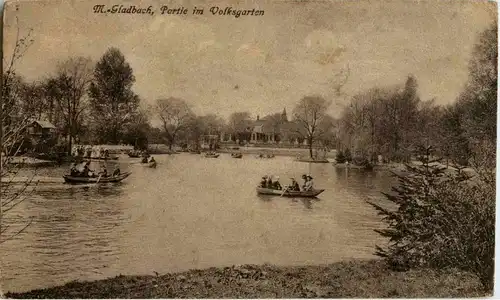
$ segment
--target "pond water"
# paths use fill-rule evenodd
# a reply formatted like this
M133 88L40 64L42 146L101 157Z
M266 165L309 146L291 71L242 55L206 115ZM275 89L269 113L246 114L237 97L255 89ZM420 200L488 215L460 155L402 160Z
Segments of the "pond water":
M138 160L122 156L118 162L122 170L132 171L132 175L120 184L89 185L83 186L63 184L61 176L67 172L67 166L38 170L37 175L53 179L51 183L39 184L28 198L8 214L12 217L22 217L10 225L20 227L31 218L32 223L23 233L0 245L1 256L1 285L3 291L23 291L63 284L73 280L93 280L120 275L146 275L237 264L264 264L291 265L324 264L343 260L372 258L375 245L384 242L373 230L382 226L380 219L366 200L384 203L382 192L388 192L395 180L385 173L367 173L356 170L338 170L330 164L310 164L297 162L291 157L276 157L272 159L257 159L252 154L236 160L225 153L215 160L199 155L183 153L176 155L157 155L158 166L155 170L138 165ZM305 172L313 175L316 187L326 189L317 199L288 198L256 195L255 187L264 174L280 175L282 184L289 184L291 176L299 179Z

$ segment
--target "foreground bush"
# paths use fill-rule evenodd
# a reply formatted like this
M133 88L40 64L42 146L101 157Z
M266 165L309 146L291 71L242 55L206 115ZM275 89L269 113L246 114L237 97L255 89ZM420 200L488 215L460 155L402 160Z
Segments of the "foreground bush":
M389 239L388 247L376 247L376 254L384 258L393 269L404 270L417 267L448 268L457 268L477 275L486 291L493 289L494 260L495 200L495 187L494 182L482 180L480 176L465 175L461 169L454 173L445 172L446 168L429 159L431 149L427 149L425 155L421 158L422 166L406 166L408 175L396 175L399 180L399 186L392 189L396 194L385 194L386 198L398 206L396 210L391 210L371 202L387 224L389 228L376 231Z

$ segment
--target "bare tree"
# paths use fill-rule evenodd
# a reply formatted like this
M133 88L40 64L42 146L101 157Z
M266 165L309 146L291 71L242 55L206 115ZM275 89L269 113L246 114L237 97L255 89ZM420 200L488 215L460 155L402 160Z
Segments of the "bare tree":
M313 158L313 144L316 139L325 133L330 129L324 122L327 117L326 112L330 105L331 104L320 96L306 96L301 99L293 111L293 119L298 125L296 132L301 135L307 140L309 149L310 158Z
M47 92L50 98L55 100L57 106L64 120L65 131L68 137L68 150L70 154L73 140L78 133L79 126L81 122L81 118L82 114L87 107L86 98L88 94L88 89L92 80L93 70L92 61L88 58L80 57L71 58L59 64L57 74L55 78L49 80L47 84Z
M171 97L166 99L162 98L157 100L156 108L157 108L158 115L162 123L163 133L168 143L169 150L172 150L172 148L180 131L185 129L190 125L191 121L194 117L194 114L188 104L184 100L176 98Z
M0 244L13 238L21 233L31 224L31 220L18 228L14 225L3 224L6 219L10 219L8 213L18 205L25 200L27 195L26 190L32 184L33 176L19 185L14 182L18 169L12 160L15 155L19 153L27 128L30 123L30 119L26 116L21 115L20 106L18 101L20 92L20 78L16 75L15 68L17 62L22 58L33 42L31 28L25 36L21 36L20 29L17 21L17 34L12 54L9 58L4 57L1 71L3 75L0 116Z

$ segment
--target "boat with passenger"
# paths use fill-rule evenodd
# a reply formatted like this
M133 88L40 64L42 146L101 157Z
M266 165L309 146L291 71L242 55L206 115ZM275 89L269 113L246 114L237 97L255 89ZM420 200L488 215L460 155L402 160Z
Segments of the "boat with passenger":
M203 155L207 158L217 158L221 155L220 154L213 152L208 152Z
M69 175L63 175L63 178L66 183L74 183L72 184L81 183L96 183L94 184L103 183L111 183L120 182L126 178L131 175L131 172L122 173L118 165L110 176L107 171L106 166L103 165L101 172L96 172L90 169L91 162L87 161L79 168L74 162L71 166Z
M256 189L257 193L263 195L274 195L284 197L299 197L312 198L316 197L324 191L324 189L315 189L313 186L313 179L311 175L304 174L302 177L304 183L301 188L295 178L291 178L291 185L287 185L281 186L278 176L263 176L259 186Z
M125 179L131 175L131 172L126 172L118 175L103 177L105 176L94 176L88 177L78 176L64 175L63 177L66 183L71 183L75 184L82 183L82 184L89 183L113 183L120 182Z
M285 188L285 189L280 190L265 188L257 187L257 192L258 194L267 195L272 195L284 197L297 197L314 198L321 194L324 190L324 189L304 191L293 191Z

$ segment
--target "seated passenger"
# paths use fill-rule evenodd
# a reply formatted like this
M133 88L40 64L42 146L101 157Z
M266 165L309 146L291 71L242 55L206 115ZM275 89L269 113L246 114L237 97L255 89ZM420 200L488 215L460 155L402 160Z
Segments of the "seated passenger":
M263 176L261 181L260 183L260 187L263 188L267 188L267 176Z
M73 163L71 165L70 171L70 175L73 176L79 176L79 172L76 167L76 165L77 164Z
M291 190L294 191L300 191L300 187L297 181L293 178L291 178L292 182L291 186L290 187Z
M271 176L267 176L267 188L273 188L273 182L271 178Z
M305 186L304 190L307 191L313 190L313 178L309 175L308 174L307 179L308 179L305 185Z
M93 172L94 171L91 171L89 167L90 163L91 162L87 162L87 164L86 162L83 168L83 172L82 170L81 176L86 177L91 177L91 176Z
M281 184L279 182L279 178L280 177L276 176L274 181L273 184L273 188L277 190L281 190L282 188Z
M106 167L103 167L101 172L99 172L99 176L103 177L107 177L108 176Z
M113 176L119 176L121 172L119 168L120 167L116 167L113 173Z

